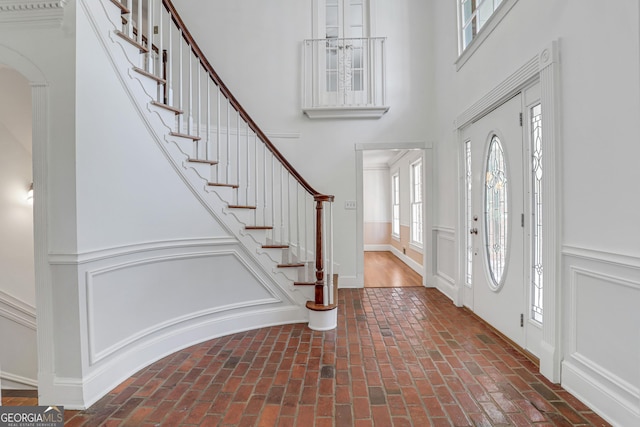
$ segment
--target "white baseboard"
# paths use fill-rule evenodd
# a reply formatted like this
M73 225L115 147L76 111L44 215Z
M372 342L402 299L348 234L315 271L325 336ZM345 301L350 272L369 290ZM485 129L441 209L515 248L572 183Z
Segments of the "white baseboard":
M422 277L424 276L423 266L418 263L399 250L392 246L391 246L391 252L403 262Z
M364 287L364 282L363 278L361 278L354 276L339 276L338 283L338 288L360 288Z
M590 373L588 368L584 368L579 364L569 360L562 363L562 386L584 403L613 425L618 426L640 426L640 405L638 401L637 389L632 392L611 385L607 385L605 381Z
M365 244L364 246L364 250L365 252L369 251L374 252L380 251L389 252L392 250L392 246L389 244Z

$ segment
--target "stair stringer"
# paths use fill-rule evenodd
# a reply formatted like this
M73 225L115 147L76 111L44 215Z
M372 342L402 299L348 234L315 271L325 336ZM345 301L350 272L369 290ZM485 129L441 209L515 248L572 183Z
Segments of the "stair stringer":
M293 282L306 279L309 266L290 269L276 267L280 261L268 250L261 248L267 242L257 237L260 233L245 230L245 226L253 225L227 207L232 201L230 191L238 191L233 189L210 187L206 184L209 180L201 166L187 161L189 157L184 147L191 142L169 134L175 127L175 113L150 104L156 97L157 83L148 77L133 71L133 67L143 67L143 57L138 48L115 34L120 27L115 23L121 19L119 10L107 0L83 2L88 13L92 26L123 86L153 139L178 175L213 218L217 220L226 231L240 242L246 255L253 259L261 268L262 278L275 285L289 297L292 302L299 306L303 317L308 319L308 313L305 307L306 302L313 297L313 290L306 287L295 287Z

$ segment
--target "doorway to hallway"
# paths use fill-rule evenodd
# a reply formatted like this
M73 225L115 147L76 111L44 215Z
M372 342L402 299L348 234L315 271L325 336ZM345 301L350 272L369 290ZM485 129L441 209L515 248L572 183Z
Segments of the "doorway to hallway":
M389 251L377 251L373 252L369 251L364 253L364 286L368 288L408 287L422 286L422 277Z

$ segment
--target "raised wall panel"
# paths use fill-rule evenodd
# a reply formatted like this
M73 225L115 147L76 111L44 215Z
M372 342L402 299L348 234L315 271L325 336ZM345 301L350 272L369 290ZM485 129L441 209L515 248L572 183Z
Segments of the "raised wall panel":
M89 327L90 357L92 364L137 341L175 325L198 317L229 312L254 306L281 302L250 270L233 251L224 251L153 258L136 262L120 264L99 270L87 272L86 299Z
M640 316L640 260L619 255L575 248L564 248L564 279L568 286L565 294L567 311L564 316L564 330L565 354L562 373L562 385L615 425L640 425L640 341L638 333Z

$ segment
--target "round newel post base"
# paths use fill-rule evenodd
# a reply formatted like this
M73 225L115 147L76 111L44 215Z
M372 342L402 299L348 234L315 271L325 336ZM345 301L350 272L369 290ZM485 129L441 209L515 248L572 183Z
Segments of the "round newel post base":
M320 331L325 331L335 329L337 326L337 305L335 304L324 306L326 305L317 304L313 301L308 301L306 306L309 311L309 320L308 327L313 330Z

